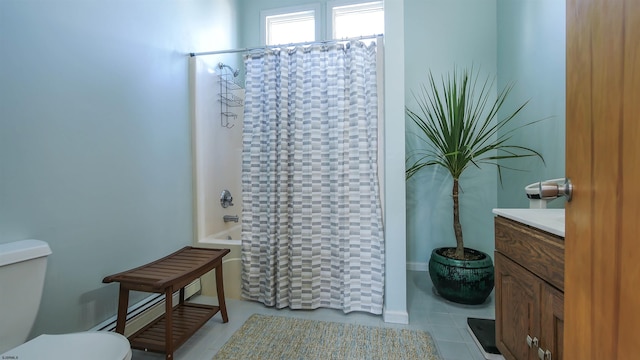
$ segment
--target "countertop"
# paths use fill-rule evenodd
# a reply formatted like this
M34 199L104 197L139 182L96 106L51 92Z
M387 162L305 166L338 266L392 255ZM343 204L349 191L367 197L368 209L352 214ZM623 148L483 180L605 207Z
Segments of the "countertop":
M564 209L520 209L493 209L493 213L500 216L528 225L553 234L563 237L565 236L565 213Z

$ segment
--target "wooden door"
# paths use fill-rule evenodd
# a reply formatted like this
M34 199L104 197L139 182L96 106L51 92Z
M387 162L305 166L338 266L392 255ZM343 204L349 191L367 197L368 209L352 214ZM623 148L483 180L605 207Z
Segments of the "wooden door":
M640 0L567 0L567 75L566 174L574 183L574 199L566 207L565 274L565 359L637 359L640 353L640 342L636 339L640 330L640 185Z
M496 311L496 344L500 351L507 360L536 360L537 347L530 348L527 344L527 334L532 338L540 339L540 302L541 280L522 267L496 251L495 256Z
M565 358L563 350L564 308L563 309L564 297L563 293L548 284L542 285L541 302L541 331L540 348L544 351L549 351L553 360L561 360Z

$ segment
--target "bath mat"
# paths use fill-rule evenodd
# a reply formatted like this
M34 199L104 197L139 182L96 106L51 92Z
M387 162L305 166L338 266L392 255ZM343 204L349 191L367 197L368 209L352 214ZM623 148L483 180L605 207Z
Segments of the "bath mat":
M440 359L431 336L427 332L416 330L377 327L274 316L254 314L232 336L215 356L213 360L260 359L420 359L436 360Z

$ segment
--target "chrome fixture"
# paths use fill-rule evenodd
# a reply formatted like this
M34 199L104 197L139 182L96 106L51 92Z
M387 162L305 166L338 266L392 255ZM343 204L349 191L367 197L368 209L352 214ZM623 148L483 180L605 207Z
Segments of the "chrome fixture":
M554 199L562 196L566 197L567 201L570 202L572 198L573 187L570 179L566 178L564 183L560 184L556 182L541 182L539 186L539 191L541 199Z
M569 178L559 178L557 179L547 180L531 184L525 187L526 194L530 201L530 208L547 208L547 202L563 196L566 197L567 202L571 202L573 187Z
M233 202L233 198L231 194L227 189L223 190L220 196L220 203L223 208L226 208L233 205L232 200Z
M233 76L233 77L237 77L239 74L239 69L234 70L233 68L228 65L224 64L221 62L219 62L217 66L218 66L218 68L222 70L222 69L227 68L230 70Z
M236 222L236 224L239 220L239 217L236 215L224 215L223 218L224 222Z

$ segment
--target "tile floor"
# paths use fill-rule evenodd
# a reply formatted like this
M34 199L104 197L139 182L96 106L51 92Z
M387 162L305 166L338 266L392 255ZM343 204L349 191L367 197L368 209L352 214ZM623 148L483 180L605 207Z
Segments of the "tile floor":
M483 360L484 358L468 332L466 325L466 317L494 318L494 303L492 294L485 304L474 306L461 305L444 300L433 293L431 282L426 272L407 271L407 298L410 324L406 325L384 323L381 316L375 316L365 313L355 313L345 314L338 310L322 309L308 311L300 310L278 310L266 307L258 303L238 300L227 300L229 320L227 324L222 324L220 314L216 315L203 326L197 333L174 353L175 360L210 360L231 336L251 315L257 313L296 317L329 321L355 323L365 325L397 327L425 330L431 334L443 360ZM133 360L155 360L164 359L164 355L133 350ZM196 300L207 303L214 300L206 297L200 297Z

